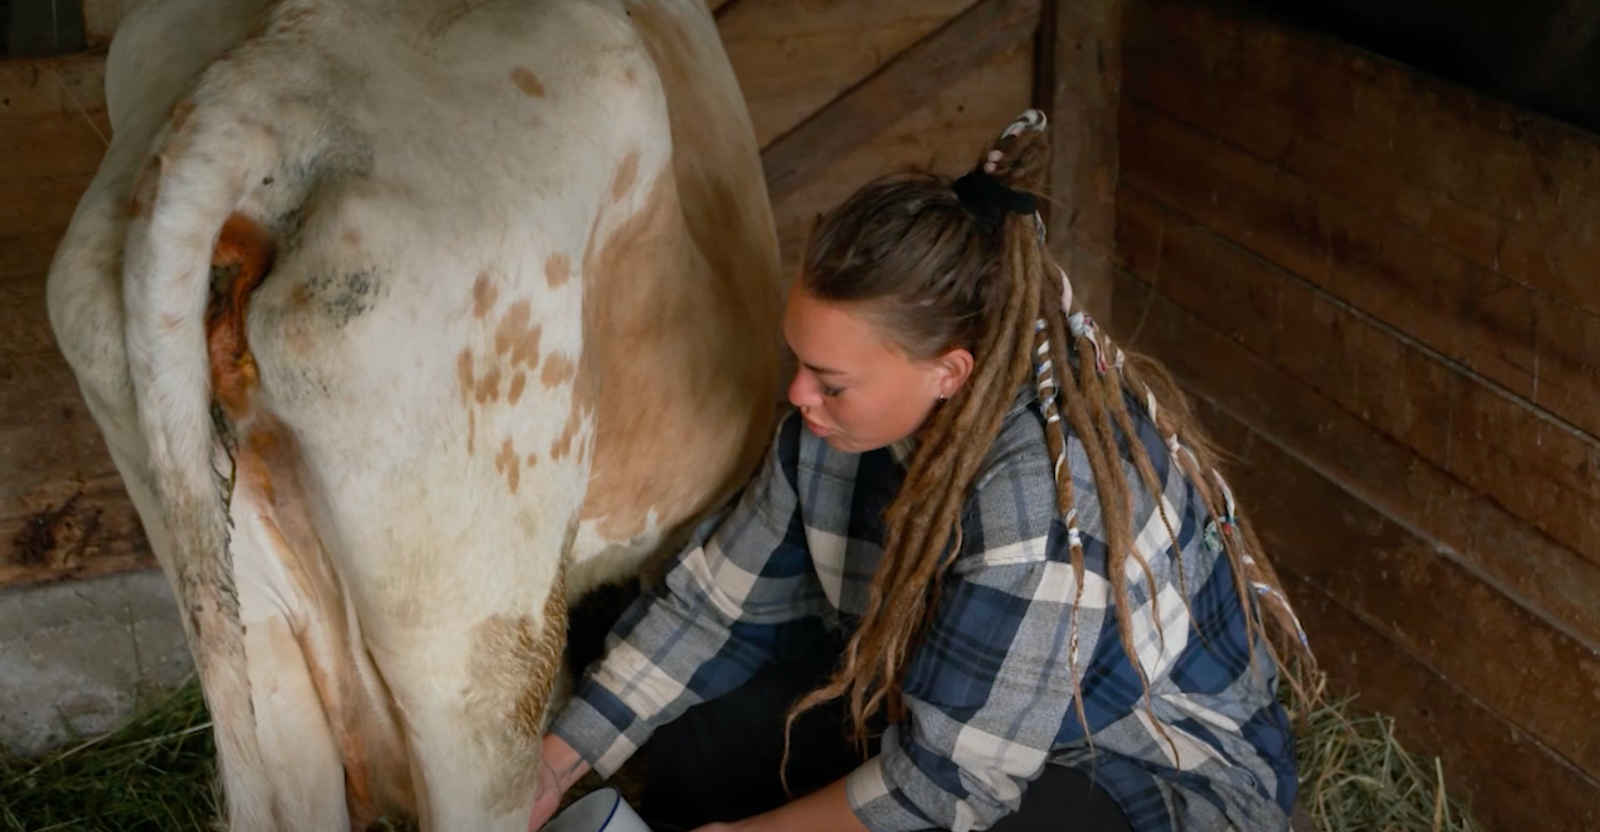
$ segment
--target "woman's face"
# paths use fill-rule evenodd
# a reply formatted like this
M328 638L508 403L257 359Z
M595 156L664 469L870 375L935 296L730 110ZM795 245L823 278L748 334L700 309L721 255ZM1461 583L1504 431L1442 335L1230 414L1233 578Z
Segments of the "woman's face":
M955 394L970 373L973 359L968 351L957 347L931 359L911 358L888 337L860 305L831 302L814 297L797 282L790 292L783 324L786 340L798 359L797 372L788 389L789 400L802 412L807 428L841 452L860 453L885 446L912 435L921 426L939 399Z

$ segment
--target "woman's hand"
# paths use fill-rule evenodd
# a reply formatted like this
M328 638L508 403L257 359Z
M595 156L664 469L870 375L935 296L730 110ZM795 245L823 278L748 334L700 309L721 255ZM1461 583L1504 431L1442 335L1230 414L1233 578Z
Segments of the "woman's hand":
M529 832L537 832L555 813L565 792L591 768L564 740L552 734L546 734L542 741L542 757L537 787L528 825Z
M692 832L737 832L737 824L718 822L709 824L697 828Z

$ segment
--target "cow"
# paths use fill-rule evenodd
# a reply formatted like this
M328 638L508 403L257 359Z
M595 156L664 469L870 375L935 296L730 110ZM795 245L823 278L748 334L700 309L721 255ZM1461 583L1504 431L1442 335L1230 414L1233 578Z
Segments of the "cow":
M751 121L709 11L697 0L149 0L125 17L108 55L106 93L114 139L53 260L47 288L51 323L173 589L212 718L231 829L362 829L381 816L414 815L424 830L523 829L536 784L539 740L557 684L568 604L598 584L637 572L740 486L768 440L779 394L778 248Z

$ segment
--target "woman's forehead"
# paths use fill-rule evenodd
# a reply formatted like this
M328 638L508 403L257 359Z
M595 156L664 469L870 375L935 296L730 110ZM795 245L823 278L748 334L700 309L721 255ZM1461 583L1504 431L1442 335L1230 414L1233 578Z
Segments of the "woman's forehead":
M785 337L801 362L816 371L858 372L866 367L897 358L904 359L880 330L880 325L862 304L834 302L818 298L798 286L791 290L783 324Z

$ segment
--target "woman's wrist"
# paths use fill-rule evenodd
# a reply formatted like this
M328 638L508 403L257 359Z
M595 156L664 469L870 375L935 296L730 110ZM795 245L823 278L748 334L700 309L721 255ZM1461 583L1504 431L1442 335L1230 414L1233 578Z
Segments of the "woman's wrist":
M540 829L553 816L565 792L591 768L573 748L555 734L546 734L541 741L541 756L535 793L527 827L530 832Z
M552 784L558 791L563 793L586 774L592 768L566 741L554 734L546 734L542 743L542 774L550 779Z

